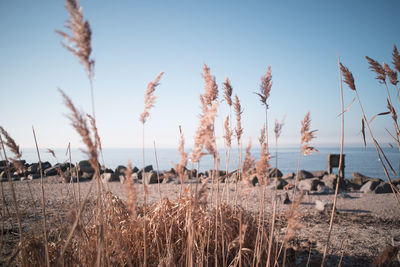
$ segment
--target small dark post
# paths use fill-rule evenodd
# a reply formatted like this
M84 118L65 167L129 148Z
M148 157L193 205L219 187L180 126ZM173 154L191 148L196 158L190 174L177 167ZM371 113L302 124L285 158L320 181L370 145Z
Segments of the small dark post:
M328 173L331 174L332 172L332 168L339 168L340 154L328 154ZM341 168L339 171L339 175L341 179L344 179L345 157L345 156L343 153Z

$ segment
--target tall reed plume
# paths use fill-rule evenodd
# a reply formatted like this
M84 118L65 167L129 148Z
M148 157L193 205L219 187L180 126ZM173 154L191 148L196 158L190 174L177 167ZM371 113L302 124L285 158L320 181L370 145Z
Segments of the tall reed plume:
M91 44L91 36L92 32L88 21L83 19L83 12L78 0L66 0L66 8L69 14L70 18L66 23L65 28L72 33L68 33L63 31L55 31L64 38L63 45L66 49L76 56L87 72L88 77L90 85L91 98L92 108L92 115L95 119L94 91L93 86L94 66L95 62L93 58L91 58L92 47Z
M296 173L295 185L293 191L293 200L295 200L296 192L297 187L299 178L300 164L301 155L305 156L310 155L314 152L318 152L319 151L309 144L310 141L315 138L315 134L316 130L311 131L310 129L311 125L310 112L308 111L301 123L302 126L300 132L301 136L300 145L300 150L298 158L297 175ZM295 202L291 203L294 205Z
M377 141L374 136L369 123L367 119L366 118L362 103L361 102L357 91L356 88L353 75L349 69L340 63L340 69L342 73L344 78L344 82L356 93L356 97L360 106L360 108L362 112L362 118L363 124L365 124L366 125L375 148L380 162L382 166L389 183L392 189L394 195L399 205L400 205L400 201L398 197L398 193L397 190L392 183L392 181L388 172L385 164L382 157L386 156L382 155L383 151L381 150ZM363 136L364 138L365 140L365 136Z
M271 66L268 66L267 73L263 76L261 77L260 92L261 93L256 93L260 98L261 103L265 106L265 124L266 138L267 150L269 150L268 128L268 120L267 118L269 106L267 102L270 95L271 88L272 86L272 81Z
M88 73L88 76L91 78L93 74L94 61L91 57L92 48L91 45L91 29L88 21L83 19L83 12L78 0L66 0L66 8L70 16L70 19L66 21L66 28L71 31L71 34L63 31L55 31L64 38L63 46L67 49L78 58L80 62L85 68Z
M159 84L159 82L164 72L160 72L153 81L149 82L147 86L147 89L144 96L144 102L145 106L144 110L141 114L139 119L142 123L143 126L142 131L142 152L143 160L142 179L144 191L144 211L146 215L148 190L147 185L147 177L145 171L145 124L147 119L150 115L149 111L154 105L156 97L154 94L156 88ZM146 225L147 223L145 219L144 222L143 230L144 236L144 260L143 262L144 266L147 266L147 246Z
M202 76L205 82L205 93L200 95L200 99L202 106L202 112L200 115L200 119L198 127L195 134L194 143L194 147L190 157L193 163L199 163L200 159L204 154L202 149L204 148L212 155L215 162L219 158L217 150L215 133L214 128L215 118L217 114L217 110L219 103L217 100L218 94L218 87L215 81L215 77L210 74L210 67L209 69L205 63L203 67L204 73Z

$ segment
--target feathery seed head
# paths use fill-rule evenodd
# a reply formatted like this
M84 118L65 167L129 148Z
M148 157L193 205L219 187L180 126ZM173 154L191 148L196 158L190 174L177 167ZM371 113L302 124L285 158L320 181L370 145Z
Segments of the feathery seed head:
M315 138L315 134L316 130L310 131L311 121L310 116L310 112L308 112L305 116L304 120L300 123L302 124L301 131L301 142L302 146L301 148L303 155L309 155L313 153L314 152L318 152L318 150L308 144L311 140Z
M203 67L204 73L202 76L205 82L205 92L203 96L205 101L208 106L211 106L213 101L215 101L218 97L218 85L216 84L215 77L210 74L210 69L205 63Z
M255 163L255 159L254 158L251 154L250 150L252 145L251 140L250 139L247 148L246 146L246 151L245 160L244 160L242 172L246 174L249 170L250 171L254 170Z
M284 124L286 117L286 113L285 115L280 123L279 123L277 119L275 121L275 129L274 127L275 138L276 140L280 137L282 128L284 125Z
M87 122L86 117L82 113L78 111L74 105L69 97L60 89L58 89L62 96L65 104L69 110L70 110L71 114L67 116L70 120L72 125L81 137L84 144L86 145L87 149L82 152L86 153L89 157L89 161L92 167L96 170L99 168L98 163L98 155L97 148L95 144L92 140L90 131Z
M395 68L399 73L400 71L400 56L398 51L396 45L394 45L393 54L392 52L393 59L393 63L395 67Z
M84 21L83 16L82 9L80 5L78 0L66 0L66 8L70 16L70 18L66 23L65 27L71 31L71 35L65 32L61 31L55 31L59 34L64 38L63 46L77 57L82 65L84 66L88 73L89 78L93 75L94 60L89 58L92 50L91 45L91 30L88 21Z
M194 147L191 154L191 158L192 162L199 162L200 158L205 154L202 151L204 146L207 150L211 154L217 159L217 151L215 141L216 141L214 133L214 123L219 103L220 102L216 101L209 108L207 105L203 105L203 111L201 115L200 113L200 118L199 125L196 131L194 142ZM203 99L202 97L199 99Z
M22 155L22 153L20 150L19 146L15 141L9 134L2 126L0 126L0 130L3 135L5 139L4 143L10 150L15 156L16 159L21 159Z
M384 69L378 62L367 56L366 57L370 65L370 67L369 68L377 74L376 79L377 79L382 83L386 83L386 74Z
M268 152L267 151L267 144L265 143L262 144L262 149L260 157L256 164L257 176L261 185L265 185L267 182L267 172L270 167L271 167L269 162L270 158L270 156Z
M260 100L268 109L267 100L269 97L272 85L272 79L271 70L271 66L268 66L268 68L267 73L263 76L261 78L260 93L256 93L260 98Z
M238 142L239 144L242 135L243 133L243 129L241 125L241 115L243 112L239 99L237 95L235 95L235 101L234 106L236 117L236 128L235 130Z
M343 74L345 83L349 86L349 88L355 91L356 91L356 88L353 75L352 74L350 70L349 72L349 69L340 63L340 68Z
M232 137L233 132L232 131L230 128L229 123L229 116L227 116L225 122L224 126L225 128L225 134L224 136L226 143L228 147L231 147Z
M389 80L392 85L396 86L398 82L397 76L397 72L391 69L390 66L385 63L384 62L384 67L386 75L389 77Z
M155 100L157 98L154 94L154 92L156 88L159 84L159 82L164 72L160 72L153 81L149 82L147 86L147 89L145 93L144 98L145 107L143 112L140 116L140 121L144 124L149 116L150 116L149 109L154 106Z
M224 94L225 100L226 100L228 105L231 106L232 106L232 100L231 98L233 89L228 78L229 77L227 77L223 85L224 85Z

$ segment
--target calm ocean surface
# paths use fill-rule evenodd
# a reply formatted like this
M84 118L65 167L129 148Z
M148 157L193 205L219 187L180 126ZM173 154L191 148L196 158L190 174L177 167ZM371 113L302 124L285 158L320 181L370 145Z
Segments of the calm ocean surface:
M371 147L366 148L354 147L349 147L344 149L345 159L345 176L350 179L353 172L358 172L371 177L378 177L387 180L376 153L375 148ZM131 160L133 166L142 167L142 149L112 149L108 148L103 150L105 165L109 168L113 169L119 165L127 165L128 160ZM301 156L300 169L311 171L318 170L327 170L327 154L339 153L339 148L319 148L319 154L314 154L310 156ZM280 148L278 155L278 167L284 174L290 172L296 172L299 152L299 148ZM173 163L179 162L179 154L177 149L157 149L157 157L160 170L167 170L171 168ZM396 176L391 173L391 177L398 177L400 154L398 150L389 147L383 149L396 172ZM23 157L28 163L37 162L37 157L35 149L22 149ZM146 165L152 164L155 170L156 166L155 156L153 149L145 149L145 161ZM212 157L206 156L201 159L200 170L212 169ZM72 149L72 161L77 162L87 157L78 149ZM68 160L65 149L55 149L58 161L63 162ZM44 148L41 152L42 161L48 161L53 164L57 162ZM230 165L230 170L236 169L237 154L237 150L233 149L231 154ZM220 149L221 165L220 169L225 169L225 151ZM260 153L260 149L253 149L252 154L257 160ZM275 158L271 158L271 165L275 166ZM271 150L272 157L275 157L275 151ZM188 162L188 169L192 165ZM337 169L334 169L334 173L337 173ZM243 149L243 155L246 150Z

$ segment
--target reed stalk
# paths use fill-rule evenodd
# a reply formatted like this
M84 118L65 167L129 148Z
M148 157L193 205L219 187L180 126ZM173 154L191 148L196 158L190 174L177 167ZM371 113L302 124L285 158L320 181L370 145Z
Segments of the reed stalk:
M362 120L367 127L369 133L372 140L378 156L379 160L380 161L384 171L392 190L394 196L400 208L400 200L399 200L397 191L394 186L391 179L386 167L383 161L381 153L379 149L378 144L375 138L371 129L370 124L366 118L362 103L361 103L358 92L355 85L354 78L352 74L347 67L346 67L340 63L340 68L343 74L345 83L350 87L350 89L354 91L361 110L362 112Z
M340 170L342 169L343 159L344 137L344 109L343 92L342 73L340 69L340 56L338 56L338 66L339 72L340 88L341 110L341 143L340 150L339 165L338 169ZM337 200L340 182L343 177L338 176L336 183L335 193L334 197L333 208L332 208L327 239L324 249L323 256L321 263L321 266L324 266L326 258L326 257L329 247L330 238L333 227L334 218L336 210Z
M4 157L6 164L6 171L12 195L13 202L15 207L16 214L18 225L19 236L21 248L22 258L24 258L24 240L23 236L21 219L16 195L10 172L10 168L8 159L3 140L1 134L0 135L0 141L2 148ZM11 146L10 149L12 151L17 155L20 154L19 149L19 148L15 143L14 141L4 129L0 125L0 130L2 134L3 134L7 141L7 146Z
M43 172L40 154L37 141L35 130L33 126L32 127L32 128L35 144L39 162L39 168L41 177L41 181L42 201L42 206L43 222L42 220L43 226L44 242L46 261L46 265L49 267L50 265L49 253L48 246L47 234L46 215L45 202L44 185Z

